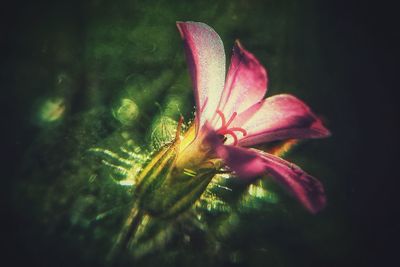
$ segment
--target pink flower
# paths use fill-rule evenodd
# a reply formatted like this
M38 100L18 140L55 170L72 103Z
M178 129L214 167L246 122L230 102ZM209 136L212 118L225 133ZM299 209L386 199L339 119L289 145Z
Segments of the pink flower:
M315 213L322 209L327 201L322 184L317 180L303 171L299 167L276 156L256 149L246 147L277 140L327 137L331 134L322 124L320 120L310 109L306 104L292 95L284 94L277 95L264 99L267 89L268 80L266 71L253 54L244 49L237 40L234 46L230 66L225 79L225 54L222 41L216 32L206 24L195 22L177 22L177 26L184 42L189 69L193 84L197 109L192 137L182 141L181 152L191 151L200 158L196 162L192 162L194 157L181 157L177 160L176 167L182 166L186 168L202 162L206 159L220 158L238 176L244 179L248 179L267 174L272 177L296 197L310 212ZM186 156L191 153L181 153Z

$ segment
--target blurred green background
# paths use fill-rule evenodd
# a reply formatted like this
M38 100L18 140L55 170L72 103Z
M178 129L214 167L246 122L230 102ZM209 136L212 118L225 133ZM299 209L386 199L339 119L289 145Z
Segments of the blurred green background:
M397 131L395 115L399 109L393 99L377 100L392 94L394 71L391 67L395 62L387 58L394 50L394 44L379 41L394 37L390 21L382 20L391 8L377 9L367 3L307 0L231 1L173 1L91 0L87 1L57 1L16 2L9 8L4 8L2 78L3 99L8 110L12 110L9 127L13 129L9 155L11 174L2 177L5 192L3 230L7 233L3 250L16 265L53 266L105 266L104 257L121 222L130 201L130 191L112 182L99 157L88 152L89 148L100 147L116 151L122 144L149 150L159 145L151 134L159 125L162 115L176 121L181 113L188 121L193 117L194 103L181 40L175 25L176 21L201 21L213 27L223 40L228 60L233 43L236 38L267 67L270 77L268 96L280 93L290 93L304 100L324 121L334 135L328 139L304 141L287 155L287 159L294 162L321 180L326 188L329 204L319 215L311 215L279 188L274 188L281 199L277 204L264 203L239 210L236 228L214 242L205 234L195 233L190 242L173 241L162 249L137 261L121 260L120 265L213 266L351 266L374 264L388 259L383 254L395 229L388 222L393 215L388 204L394 190L384 193L390 183L382 181L394 173L391 155L395 154ZM380 143L373 143L369 137L377 137Z

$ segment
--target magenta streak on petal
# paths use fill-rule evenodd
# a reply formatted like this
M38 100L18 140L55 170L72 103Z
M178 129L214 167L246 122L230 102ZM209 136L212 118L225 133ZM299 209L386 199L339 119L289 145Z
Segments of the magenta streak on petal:
M233 124L236 127L240 127L242 126L255 115L262 106L261 103L264 101L262 100L255 104L239 114L236 117Z
M202 113L205 109L207 104L208 98L207 96L203 104L203 105L200 109L200 113Z
M221 39L215 31L207 25L203 23L193 22L177 22L177 26L184 41L185 45L185 50L190 73L192 79L195 95L196 107L196 122L197 130L201 128L206 121L210 121L215 112L224 87L225 77L225 54L223 45ZM208 96L207 103L205 102Z
M224 89L219 104L218 109L220 110L228 117L234 112L240 113L259 101L263 98L267 90L267 74L265 69L253 55L242 47L238 40L236 41L233 49L233 53ZM217 121L214 116L214 126Z
M306 173L297 166L280 158L261 151L248 149L232 146L217 145L217 153L232 170L241 178L254 178L261 175L266 174L270 175L287 190L293 194L310 212L315 213L321 210L326 205L326 199L323 187L321 183L313 177Z
M261 143L278 140L289 139L316 138L329 136L330 132L323 126L320 120L310 109L305 103L293 96L285 94L281 94L270 97L258 103L251 107L246 111L238 115L232 126L238 126L247 130L247 135L239 139L239 145L244 146L249 146Z
M294 195L307 209L313 213L317 212L324 208L326 204L326 198L323 186L317 179L311 176L306 173L296 165L273 155L261 152L267 166L267 172L278 182Z

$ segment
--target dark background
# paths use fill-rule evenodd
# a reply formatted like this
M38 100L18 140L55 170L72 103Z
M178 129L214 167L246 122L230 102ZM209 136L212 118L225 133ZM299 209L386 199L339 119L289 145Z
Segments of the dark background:
M296 211L300 206L289 206L289 223L271 229L279 231L275 236L262 228L269 219L262 217L243 226L235 238L231 238L232 247L244 251L244 258L254 256L254 260L245 260L238 264L226 263L223 256L214 264L265 266L384 266L396 258L398 219L398 125L398 18L397 9L386 2L358 1L236 1L173 3L166 1L151 1L144 3L133 1L36 1L32 3L17 1L1 8L1 99L5 108L3 130L5 144L2 150L5 165L2 177L2 221L3 261L9 261L9 265L57 265L96 264L96 259L80 259L81 252L86 249L82 244L55 231L49 236L44 235L46 226L39 217L43 214L39 206L50 199L41 197L39 186L54 182L48 178L38 178L70 166L58 162L69 154L58 147L75 141L62 138L63 134L76 137L79 146L99 142L116 127L113 123L101 124L98 129L106 127L103 133L91 133L89 137L81 137L73 129L81 127L78 122L84 112L92 110L99 112L112 106L123 79L131 72L143 72L145 81L169 68L186 71L183 59L183 52L174 24L176 20L202 21L214 27L221 36L228 54L234 39L239 38L267 67L271 77L269 95L284 92L293 93L306 101L315 111L323 116L334 135L329 139L309 142L294 152L292 159L322 180L326 187L329 201L327 209L315 217ZM52 129L34 121L35 106L45 97L63 93L69 104L67 115L70 119ZM275 258L265 257L245 248L263 246L263 235L278 246ZM53 92L54 81L59 69L69 74L73 90L66 92L61 88ZM139 32L126 42L124 31L131 23ZM172 84L185 84L190 88L187 78L178 78L166 81ZM97 47L103 43L120 52L108 52ZM153 101L170 92L167 85ZM191 106L186 104L181 110L186 115L190 114ZM101 76L98 87L93 87L95 74ZM43 158L39 172L34 157ZM155 52L141 43L156 45ZM129 44L139 51L130 52ZM162 35L165 28L172 35ZM190 261L182 261L174 262L178 265ZM95 93L87 88L98 88ZM148 110L149 117L155 112ZM88 128L95 127L88 122ZM142 132L145 126L138 126Z

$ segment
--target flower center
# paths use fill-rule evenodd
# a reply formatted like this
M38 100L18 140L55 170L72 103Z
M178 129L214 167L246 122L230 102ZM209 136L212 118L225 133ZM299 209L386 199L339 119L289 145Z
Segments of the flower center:
M237 112L234 112L227 122L225 116L219 109L215 112L220 116L221 120L221 126L216 132L223 137L223 139L224 143L227 139L226 135L230 135L234 140L234 141L233 145L237 145L238 141L238 140L237 136L235 132L241 132L246 137L247 133L245 129L239 127L235 127L229 128L229 126L235 118L237 116Z

